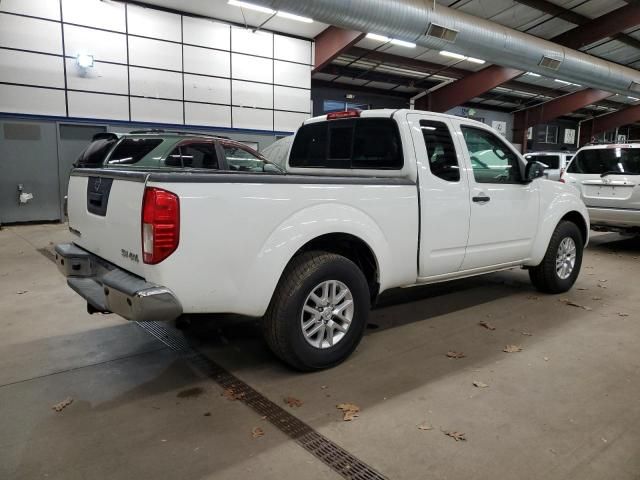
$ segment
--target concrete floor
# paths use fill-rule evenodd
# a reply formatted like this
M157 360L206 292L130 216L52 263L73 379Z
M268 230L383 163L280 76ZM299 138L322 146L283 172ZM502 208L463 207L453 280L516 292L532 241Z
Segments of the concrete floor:
M371 328L351 360L329 371L303 375L290 371L270 355L254 324L196 324L188 333L206 355L390 479L640 479L640 269L640 240L602 233L593 237L578 284L568 295L542 296L532 290L525 272L514 271L436 286L391 292L371 315ZM85 314L85 304L66 285L53 263L38 251L68 238L63 225L4 227L0 235L0 479L137 479L340 478L337 474L243 404L221 397L222 389L199 373L138 326L116 317ZM359 419L344 423L335 404L350 401L362 407ZM50 406L70 396L75 401L59 414ZM292 410L281 399L291 395L305 402ZM442 431L465 432L467 441L456 442ZM523 347L520 353L501 352L508 343ZM465 353L465 359L446 358L449 349ZM253 439L252 428L262 427L266 435ZM477 324L483 320L496 327L492 332ZM590 310L562 303L565 297ZM197 396L184 391L196 387L203 389ZM426 422L434 428L426 431L416 427ZM486 382L487 388L475 388L473 381Z

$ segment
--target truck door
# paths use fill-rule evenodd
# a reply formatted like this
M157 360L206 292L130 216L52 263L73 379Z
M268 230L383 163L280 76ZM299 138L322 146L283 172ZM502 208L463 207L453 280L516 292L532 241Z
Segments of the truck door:
M524 183L523 178L523 164L519 156L503 139L488 129L455 120L456 126L456 136L465 152L465 160L470 163L470 203L471 209L469 238L462 270L469 270L520 262L529 257L537 230L539 209L539 182Z
M457 272L463 263L469 232L469 219L470 215L468 174L462 166L452 135L452 126L449 119L411 113L407 117L410 127L417 163L420 200L420 232L419 277L429 277Z

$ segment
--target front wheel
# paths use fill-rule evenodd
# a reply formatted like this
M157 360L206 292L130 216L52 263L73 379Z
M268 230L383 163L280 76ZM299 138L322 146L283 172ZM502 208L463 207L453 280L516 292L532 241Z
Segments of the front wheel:
M579 227L574 222L561 221L552 236L544 258L538 266L529 269L530 278L534 286L539 290L546 293L562 293L568 291L574 284L579 274L582 262L584 243Z
M281 359L296 369L308 371L332 367L342 362L353 352L362 338L367 321L370 307L370 293L365 276L355 263L345 257L327 252L314 251L304 253L295 258L285 270L263 321L264 336L271 350Z

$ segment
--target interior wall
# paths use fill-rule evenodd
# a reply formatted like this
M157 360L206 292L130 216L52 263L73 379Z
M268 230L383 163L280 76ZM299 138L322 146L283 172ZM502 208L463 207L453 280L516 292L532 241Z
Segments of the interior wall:
M1 0L0 5L0 113L27 114L61 118L153 123L275 133L292 132L311 114L311 67L313 59L313 41L262 31L256 32L210 19L172 13L117 1L83 0ZM95 62L92 68L79 68L76 57L80 54L93 55Z
M578 122L558 119L546 124L537 125L532 128L531 140L528 141L528 151L548 151L567 150L574 151L577 149L578 133ZM549 143L542 141L547 126L553 126L558 128L558 132L557 141L553 143ZM567 130L573 130L573 134L575 139L573 142L565 142L565 134Z

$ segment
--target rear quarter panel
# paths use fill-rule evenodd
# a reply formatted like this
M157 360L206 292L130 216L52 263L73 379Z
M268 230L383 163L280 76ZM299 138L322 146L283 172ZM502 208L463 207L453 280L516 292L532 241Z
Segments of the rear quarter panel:
M263 315L285 267L296 252L309 241L321 235L338 232L351 234L365 241L376 255L380 273L381 289L414 283L417 277L418 205L416 185L348 185L279 183L157 183L149 182L148 186L156 186L173 192L180 196L181 220L180 246L173 255L156 266L147 266L147 280L166 286L174 291L187 313L236 313L254 316Z

